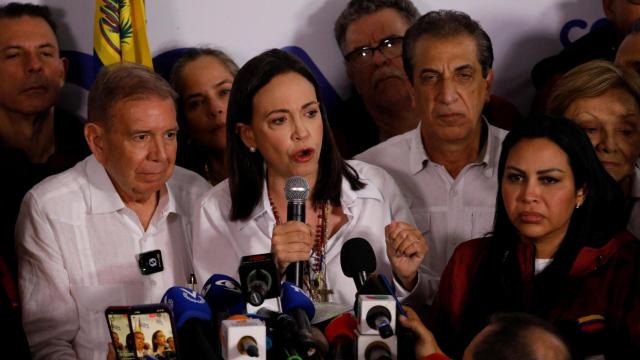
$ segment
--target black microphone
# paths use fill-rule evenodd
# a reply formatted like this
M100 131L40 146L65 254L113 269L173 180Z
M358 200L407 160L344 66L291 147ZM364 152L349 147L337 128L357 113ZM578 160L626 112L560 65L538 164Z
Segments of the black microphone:
M361 293L365 287L370 274L374 273L376 268L376 259L375 254L371 246L366 239L359 238L353 238L344 243L341 249L340 256L340 262L342 270L345 276L353 278L358 292ZM367 290L366 294L371 294L371 292Z
M309 192L309 185L304 177L294 176L287 179L284 190L287 201L287 221L299 221L303 223L305 222L305 205ZM286 279L301 289L303 285L304 268L305 262L299 261L289 265L286 270Z
M248 304L256 307L261 306L266 299L278 298L280 295L280 281L272 253L242 256L239 271L241 283L241 290Z

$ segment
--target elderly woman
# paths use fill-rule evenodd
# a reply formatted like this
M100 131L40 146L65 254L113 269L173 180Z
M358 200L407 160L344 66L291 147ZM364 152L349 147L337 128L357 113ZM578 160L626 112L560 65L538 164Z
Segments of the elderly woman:
M446 354L459 355L476 333L485 326L489 317L494 313L517 311L534 314L554 324L567 340L575 359L604 354L607 359L640 358L640 242L624 229L626 222L622 217L624 199L619 187L599 161L588 138L577 125L566 119L541 116L518 124L504 139L498 170L499 184L493 233L486 237L465 242L458 246L444 271L429 321L440 346Z
M230 90L238 67L233 60L222 51L209 48L191 48L174 64L171 77L171 84L179 95L178 106L178 120L181 130L179 134L179 147L177 155L177 165L187 168L205 177L213 186L227 177L227 173L224 161L226 146L226 124L227 108Z
M564 116L576 122L588 135L599 159L609 173L620 185L627 199L626 207L630 215L627 228L640 239L640 163L638 159L640 155L640 76L632 70L601 60L595 60L577 67L564 75L554 87L547 108L549 113L556 116Z
M292 55L274 49L255 57L242 67L236 76L230 97L227 127L229 178L210 191L203 201L200 213L194 223L194 265L200 279L205 279L214 273L237 274L241 256L272 252L281 273L291 263L301 261L308 262L304 286L314 300L353 304L356 289L353 280L343 275L340 265L340 251L345 240L358 237L368 240L377 256L377 271L396 278L403 289L414 289L418 284L417 269L426 252L426 241L415 227L407 205L392 178L382 169L357 161L345 162L337 151L321 101L318 83L305 65ZM311 189L306 206L306 222L286 221L287 207L284 190L286 180L293 176L303 176Z

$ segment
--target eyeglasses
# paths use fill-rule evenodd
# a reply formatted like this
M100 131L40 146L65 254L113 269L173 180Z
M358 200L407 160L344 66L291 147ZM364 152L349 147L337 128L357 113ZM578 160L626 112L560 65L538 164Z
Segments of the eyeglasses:
M362 47L354 50L344 55L345 60L349 63L357 67L371 64L373 62L375 51L380 51L381 54L388 59L391 59L400 56L402 53L402 47L403 37L393 37L382 40L376 47Z

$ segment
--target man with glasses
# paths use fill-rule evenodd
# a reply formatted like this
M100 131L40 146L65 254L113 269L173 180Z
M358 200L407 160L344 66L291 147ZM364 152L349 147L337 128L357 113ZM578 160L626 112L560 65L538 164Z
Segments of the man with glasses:
M537 91L532 106L532 111L543 111L553 86L562 75L577 66L595 59L614 60L618 46L629 31L634 20L640 18L640 0L602 0L602 6L608 22L596 28L570 44L559 53L542 60L535 65L530 76Z
M332 118L332 127L345 157L350 157L386 139L413 129L418 124L411 87L402 67L402 41L404 33L420 14L410 0L351 0L336 21L334 29L335 38L344 57L348 75L358 93L347 101L339 117ZM344 141L348 138L348 144Z
M430 248L420 272L429 285L423 299L430 303L438 288L440 276L457 245L464 241L484 235L492 229L497 188L497 169L502 140L507 132L489 124L482 112L484 105L489 101L491 84L493 79L493 52L490 38L477 22L462 12L441 10L427 13L418 19L407 31L404 38L403 55L404 69L413 86L417 114L420 124L413 130L384 142L357 156L356 158L382 167L392 175L407 199L418 228L427 239Z

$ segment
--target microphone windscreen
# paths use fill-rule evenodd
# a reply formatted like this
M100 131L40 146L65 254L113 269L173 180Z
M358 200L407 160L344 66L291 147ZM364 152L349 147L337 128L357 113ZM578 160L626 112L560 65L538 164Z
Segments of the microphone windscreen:
M285 196L288 202L294 201L295 202L305 202L308 196L309 191L309 187L308 183L304 177L298 176L292 176L287 179L285 185Z
M345 336L355 340L355 331L357 327L357 321L353 314L349 313L344 313L337 317L332 320L326 327L324 333L330 344L336 337Z
M178 329L180 329L188 320L196 318L208 322L212 322L212 313L204 298L196 291L185 287L184 287L174 286L167 290L163 297L161 302L170 306L172 310L175 322Z
M281 301L284 313L291 313L292 310L296 308L300 308L304 310L309 320L313 319L315 315L315 307L312 301L301 289L289 282L284 282L282 285L282 292Z
M376 271L376 258L373 249L367 240L360 238L352 238L343 244L340 254L340 262L344 275L351 278L355 278L359 273L364 272L368 274Z
M224 274L214 274L206 281L203 287L203 296L211 309L212 312L226 312L230 315L246 313L246 305L240 285L234 278Z

